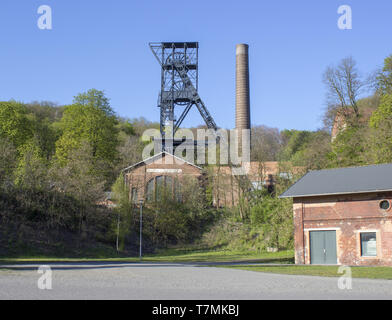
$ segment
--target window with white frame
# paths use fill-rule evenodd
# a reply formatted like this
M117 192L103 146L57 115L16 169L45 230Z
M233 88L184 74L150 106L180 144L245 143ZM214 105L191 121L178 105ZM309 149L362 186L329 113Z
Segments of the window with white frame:
M364 233L360 233L361 249L361 256L366 257L373 257L377 256L377 241L376 232L362 232Z

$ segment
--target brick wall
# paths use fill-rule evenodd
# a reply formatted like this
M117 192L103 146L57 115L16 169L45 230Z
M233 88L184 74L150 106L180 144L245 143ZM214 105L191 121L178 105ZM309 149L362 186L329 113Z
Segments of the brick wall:
M297 264L310 264L309 232L315 230L336 230L337 244L337 254L338 264L347 265L392 265L392 210L382 210L379 205L381 200L392 200L392 192L385 193L377 193L299 198L294 199L294 203L293 207L294 213L295 239L295 259ZM367 232L376 232L377 240L377 257L361 257L360 232Z
M125 176L131 192L134 187L137 190L138 198L145 200L145 195L147 183L152 179L159 176L168 176L180 180L186 177L198 179L202 177L203 173L201 169L177 158L170 155L164 155L164 156L153 161L141 164L129 171Z

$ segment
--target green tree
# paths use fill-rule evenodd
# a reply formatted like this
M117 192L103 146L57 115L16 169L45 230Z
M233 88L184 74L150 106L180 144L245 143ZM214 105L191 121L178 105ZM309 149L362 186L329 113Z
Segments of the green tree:
M105 95L104 92L96 89L91 89L87 91L88 92L78 94L74 99L74 104L82 105L83 106L91 106L103 112L108 116L114 116L115 114L113 110L110 105L109 100Z
M369 124L370 128L371 128L369 140L369 149L368 156L372 162L377 163L381 163L392 162L392 94L384 95L381 99L380 107L375 111L373 113L370 119Z
M321 130L312 132L309 139L298 152L295 153L291 159L293 165L298 166L304 167L306 171L311 170L318 170L326 168L330 165L331 149L331 136L328 132Z
M384 66L381 72L377 75L378 86L382 94L392 94L392 55L389 55L384 61Z
M283 143L283 148L278 156L281 161L291 161L295 154L303 149L310 140L312 134L310 131L288 130L281 131Z
M332 151L330 154L330 167L342 167L363 165L367 164L366 158L364 157L366 148L366 138L368 131L366 124L353 122L337 135L336 139L332 142Z
M116 221L113 221L112 229L112 233L116 235L117 241L117 251L124 251L126 238L132 231L132 224L134 221L133 217L134 211L133 204L131 203L129 186L124 182L124 177L121 173L112 187L112 199L116 205L114 210L117 215Z
M44 190L48 189L47 169L47 165L44 160L41 156L41 151L37 145L36 145L33 140L29 143L24 145L23 149L21 151L19 162L17 167L15 171L15 184L20 188L32 191L33 190Z
M33 129L34 140L40 149L41 156L47 160L50 160L55 153L55 146L56 142L60 136L60 131L58 127L58 122L61 118L62 112L62 108L48 102L36 102L25 105L29 113L28 116L31 122Z
M34 134L31 120L29 120L28 115L27 109L23 104L13 101L7 102L0 102L0 137L7 138L16 148L20 147L33 137Z
M107 167L104 171L106 177L110 176L112 167L117 160L118 131L116 127L117 121L114 112L111 108L107 99L102 91L91 89L86 93L82 93L75 97L73 105L67 106L65 108L63 116L60 122L61 136L56 143L56 156L63 165L67 163L70 153L74 150L79 148L85 140L91 147L91 155L93 160L104 161Z
M250 215L251 223L253 229L261 229L263 238L266 246L278 248L278 249L291 247L293 240L293 231L292 208L292 199L279 199L273 196L264 193L263 197L252 206Z

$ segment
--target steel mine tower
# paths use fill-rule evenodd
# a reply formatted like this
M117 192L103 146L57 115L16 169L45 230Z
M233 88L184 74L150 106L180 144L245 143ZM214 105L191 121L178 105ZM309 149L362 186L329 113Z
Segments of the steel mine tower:
M200 97L198 93L198 42L163 42L159 43L150 43L149 46L161 67L161 90L159 96L158 106L160 109L160 129L162 137L162 146L164 151L170 151L166 146L167 142L171 140L175 145L180 142L174 142L174 136L192 107L195 105L200 113L206 124L209 129L217 130L217 125ZM175 112L176 108L183 108L182 112L177 119Z

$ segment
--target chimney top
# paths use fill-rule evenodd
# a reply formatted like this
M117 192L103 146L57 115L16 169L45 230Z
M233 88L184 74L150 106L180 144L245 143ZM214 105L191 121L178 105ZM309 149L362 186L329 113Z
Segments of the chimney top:
M248 44L238 44L236 47L236 55L245 54L249 53L248 52L249 46Z

